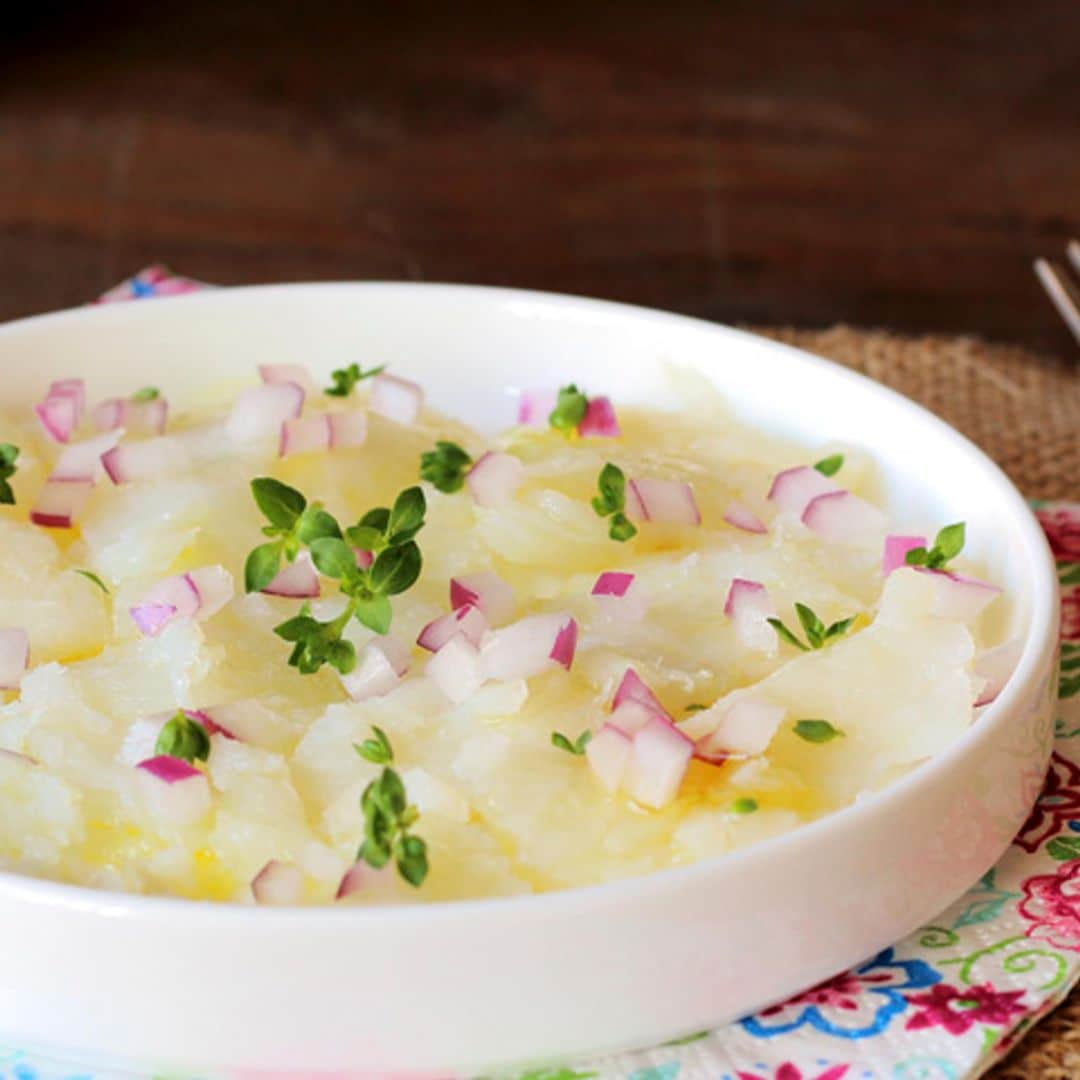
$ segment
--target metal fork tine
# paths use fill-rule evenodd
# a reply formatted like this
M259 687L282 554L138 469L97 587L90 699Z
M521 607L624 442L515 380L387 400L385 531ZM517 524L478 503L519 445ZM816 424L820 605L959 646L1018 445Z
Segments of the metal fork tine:
M1036 273L1045 290L1076 338L1080 343L1080 299L1065 275L1046 259L1037 258L1034 265ZM1070 261L1080 264L1080 246L1074 242L1069 245L1068 253Z

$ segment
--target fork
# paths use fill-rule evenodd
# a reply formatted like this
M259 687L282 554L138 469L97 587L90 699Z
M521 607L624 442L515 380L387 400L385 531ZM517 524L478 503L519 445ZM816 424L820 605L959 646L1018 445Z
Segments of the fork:
M1054 305L1080 343L1080 288L1075 284L1066 268L1041 257L1034 261L1035 272ZM1080 242L1074 239L1069 241L1066 251L1067 263L1071 264L1074 275L1080 281Z

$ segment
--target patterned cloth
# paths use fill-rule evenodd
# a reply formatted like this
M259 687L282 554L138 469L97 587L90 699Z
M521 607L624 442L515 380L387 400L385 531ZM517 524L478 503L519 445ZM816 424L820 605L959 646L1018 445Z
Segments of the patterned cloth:
M1061 675L1055 749L1043 793L1007 855L965 895L929 925L862 964L784 1002L735 1023L660 1047L572 1065L518 1074L513 1080L968 1080L984 1073L1035 1023L1057 1005L1080 978L1080 503L1041 503L1035 508L1056 557L1063 596ZM120 1080L116 1072L72 1070L20 1050L0 1051L0 1080ZM135 299L192 291L201 285L154 267L111 291L102 300ZM225 1075L188 1080L238 1080ZM317 1080L316 1074L304 1073L295 1080Z

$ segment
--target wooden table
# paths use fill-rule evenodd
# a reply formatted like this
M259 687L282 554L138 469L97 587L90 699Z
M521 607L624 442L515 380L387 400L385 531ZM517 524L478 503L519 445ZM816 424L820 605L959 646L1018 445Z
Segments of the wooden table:
M1064 0L971 4L905 3L576 3L518 7L325 4L210 3L54 3L8 18L0 80L0 318L78 303L144 263L162 259L182 272L224 283L295 279L400 278L498 283L593 294L735 321L824 325L834 322L967 331L1065 352L1075 348L1036 286L1029 260L1080 233L1080 3Z

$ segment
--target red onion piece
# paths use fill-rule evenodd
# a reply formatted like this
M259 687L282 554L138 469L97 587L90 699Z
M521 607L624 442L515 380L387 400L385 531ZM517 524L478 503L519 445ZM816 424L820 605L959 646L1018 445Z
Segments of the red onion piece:
M894 570L906 565L906 556L909 551L922 547L926 547L927 541L925 536L901 535L892 534L885 537L881 568L882 574L887 577Z
M734 527L744 531L756 534L766 534L768 530L764 522L746 506L737 502L732 502L728 507L723 517L724 521Z
M283 740L289 738L289 726L272 710L257 699L246 699L191 711L187 714L200 721L210 734L219 734L226 738L276 751L281 749Z
M724 614L732 620L738 641L745 647L768 653L774 653L778 647L776 633L766 620L777 613L765 586L761 583L735 577L730 587L724 606Z
M40 491L36 501L30 512L30 521L45 528L69 528L74 525L89 498L94 486L93 482L88 480L56 481L48 480Z
M481 507L496 507L510 502L524 479L524 467L518 458L507 453L488 452L481 456L468 473L466 481L474 502Z
M767 498L776 503L779 509L801 519L810 501L818 496L844 490L838 485L811 466L800 466L781 471L774 477Z
M975 707L984 706L996 700L1014 672L1023 651L1023 640L1015 638L985 650L975 659L974 672L983 682L974 703Z
M457 634L441 647L427 663L425 672L453 704L460 704L469 699L484 682L479 650L462 634Z
M47 436L54 442L63 443L69 442L79 422L79 407L77 399L71 394L51 395L33 408Z
M279 456L283 458L299 454L325 451L330 448L330 431L327 413L308 418L285 420L281 427L279 442Z
M719 764L733 757L755 756L765 752L786 714L783 707L744 697L719 702L710 708L697 713L686 722L688 736L700 736L695 746L695 756L710 763Z
M299 364L262 364L257 367L263 384L275 384L290 383L300 387L306 394L313 394L316 388L310 372L306 366Z
M529 678L549 669L553 663L564 663L563 659L554 659L557 644L559 657L566 657L569 635L574 631L566 631L568 616L564 614L544 614L527 616L501 629L490 632L485 638L481 647L481 669L484 677L500 681Z
M608 722L597 731L586 746L585 754L587 761L605 789L611 793L616 792L621 785L632 750L632 738Z
M557 403L557 395L556 391L538 390L522 392L518 402L517 423L522 426L540 429L547 429L549 422L549 418Z
M396 688L410 668L409 649L390 636L380 636L372 640L362 651L356 667L350 673L341 676L342 684L351 699L360 701L383 696Z
M373 552L358 548L353 548L354 553L358 567L362 569L370 569L374 561L374 556Z
M367 418L365 413L361 411L351 411L349 412L337 412L327 414L327 421L329 428L329 448L334 450L358 447L365 443L367 436Z
M52 382L46 397L69 397L74 400L76 409L76 424L81 421L85 409L86 397L85 381L80 378L71 378Z
M468 603L477 606L491 625L498 625L513 617L516 605L512 588L495 573L488 571L455 577L450 579L450 605L454 610Z
M109 432L123 426L126 400L119 398L112 398L100 402L93 410L91 414L91 420L97 430L101 432Z
M263 594L291 598L316 598L320 596L320 580L308 552L302 551L293 563L286 563L270 583L262 590Z
M88 481L95 484L105 476L105 469L102 463L102 455L114 449L125 432L121 428L84 441L68 444L62 451L49 477L49 482Z
M191 455L185 445L171 435L157 438L134 443L123 443L104 453L101 458L102 465L114 484L118 485L148 479L153 479L165 474L187 470L193 463Z
M371 410L394 422L404 425L412 424L418 417L423 401L423 392L420 386L414 382L385 373L381 373L373 378L369 403Z
M655 716L633 737L632 750L625 772L624 785L627 792L635 801L655 809L663 808L676 797L694 750L693 743L669 721Z
M130 609L130 614L144 636L155 636L176 617L192 617L202 622L215 614L229 602L234 594L233 576L223 567L214 565L197 569L159 581L139 602Z
M626 514L634 520L673 525L698 526L702 523L691 485L684 482L645 477L632 479L627 483L626 496Z
M840 544L858 543L879 537L886 526L886 518L878 508L847 491L842 490L819 495L809 500L801 520L805 525L826 542Z
M569 618L560 629L552 646L550 654L551 659L569 671L572 665L576 650L578 635L578 624L573 618Z
M98 431L107 432L122 427L133 432L160 435L166 430L168 418L168 404L165 398L159 397L149 401L137 401L117 398L105 400L96 406L90 417Z
M37 766L41 763L32 756L4 748L0 748L0 758L7 761L22 767L30 767Z
M142 634L149 637L157 636L177 614L177 609L174 605L157 603L141 603L130 607L131 617Z
M979 579L944 570L932 570L922 567L914 567L914 571L928 576L934 583L934 591L929 614L936 616L964 621L970 621L979 615L982 611L1001 591L999 587Z
M196 768L182 759L168 755L158 755L140 762L136 767L168 784L173 784L204 775Z
M589 437L618 438L621 432L613 406L607 397L597 397L589 399L584 417L580 422L577 429L580 436Z
M632 737L655 717L660 716L666 718L666 714L659 712L654 708L633 700L625 700L614 708L608 719L608 724L614 727L628 736Z
M594 584L591 595L596 596L603 596L624 597L635 579L635 575L631 572L602 572Z
M617 711L625 702L633 702L649 710L652 714L670 719L669 715L653 692L637 674L633 668L628 667L621 680L615 692L612 702L612 709Z
M303 409L305 394L303 388L293 383L282 382L262 385L245 390L236 401L226 422L226 430L229 437L234 443L243 443L279 437L282 425L285 421L299 417Z
M200 621L204 621L219 611L233 598L235 591L232 575L223 567L218 564L192 570L184 575L189 583L199 595L199 607L194 616Z
M304 877L298 867L293 863L272 859L265 864L252 880L250 886L255 900L259 905L278 906L292 906L300 903L304 890Z
M13 690L19 688L23 676L29 667L30 653L30 643L27 631L22 628L0 628L0 690Z
M478 646L484 634L488 629L488 622L479 608L472 604L465 604L455 610L428 623L421 631L416 641L420 647L432 652L436 652L449 642L455 635L462 634L471 645Z

